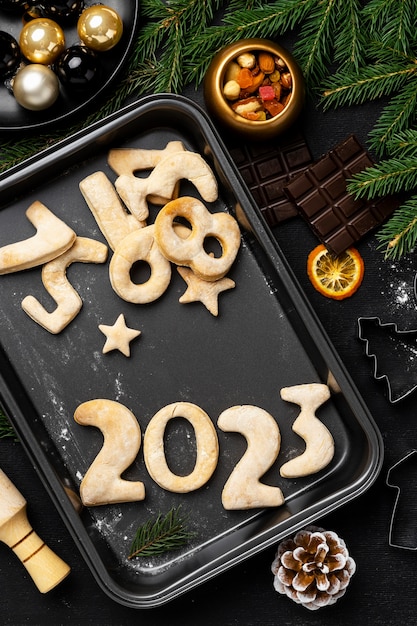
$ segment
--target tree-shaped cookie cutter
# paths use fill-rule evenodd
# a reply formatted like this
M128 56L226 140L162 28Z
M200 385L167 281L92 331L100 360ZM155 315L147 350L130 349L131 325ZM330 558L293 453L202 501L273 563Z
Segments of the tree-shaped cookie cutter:
M393 508L389 532L389 546L415 551L417 550L417 519L415 513L417 502L415 495L415 491L417 484L417 450L413 449L403 457L388 470L386 481L387 486L394 488L397 492Z
M399 330L398 325L392 322L383 323L379 317L359 317L358 322L358 338L365 343L365 355L373 360L373 375L376 381L386 381L389 402L394 404L407 397L417 389L417 329L407 330ZM369 336L373 333L372 340Z

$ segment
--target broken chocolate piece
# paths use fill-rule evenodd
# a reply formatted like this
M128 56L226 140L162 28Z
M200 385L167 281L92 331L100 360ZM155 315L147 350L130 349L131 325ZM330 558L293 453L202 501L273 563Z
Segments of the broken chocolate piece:
M310 151L302 134L292 132L277 140L257 144L248 142L236 144L229 147L231 155L262 214L269 226L273 227L290 218L298 215L297 206L283 193L283 187L313 162Z
M320 240L333 254L338 255L357 242L367 233L385 221L399 205L399 201L392 196L372 200L356 199L348 193L346 181L356 173L375 163L353 134L351 135L288 183L284 188L284 192L290 200L296 204L300 213L304 217Z

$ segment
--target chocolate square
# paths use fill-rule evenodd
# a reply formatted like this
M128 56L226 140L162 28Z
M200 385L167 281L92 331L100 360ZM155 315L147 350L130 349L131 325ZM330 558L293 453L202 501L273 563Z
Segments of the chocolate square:
M273 141L258 143L244 142L228 146L231 155L241 175L267 223L272 227L290 218L298 215L297 206L284 194L283 187L313 162L312 156L308 146L302 134L293 132Z
M335 255L340 254L360 240L367 233L385 221L399 205L399 201L393 196L389 196L372 200L356 199L347 191L347 181L356 173L375 163L353 134L313 164L308 167L284 187L284 193L298 208L299 212L306 220L321 242Z

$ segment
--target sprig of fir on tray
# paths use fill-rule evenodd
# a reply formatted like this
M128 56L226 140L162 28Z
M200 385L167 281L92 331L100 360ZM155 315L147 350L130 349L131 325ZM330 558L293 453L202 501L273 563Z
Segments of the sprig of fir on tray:
M382 161L378 165L359 174L350 182L349 189L355 195L372 198L394 192L411 192L416 188L417 172L417 142L412 126L417 114L417 64L416 60L417 36L415 29L417 18L417 3L412 0L277 0L266 3L262 0L170 0L143 0L140 5L141 25L131 56L123 76L106 102L80 124L36 137L27 137L0 143L0 171L4 171L71 134L113 113L130 100L149 93L181 93L189 84L200 85L213 55L225 45L243 38L261 37L275 40L284 35L290 35L295 41L292 51L302 69L309 93L319 100L325 111L331 107L357 106L367 101L389 99L369 136L369 146ZM411 250L417 237L417 195L411 195L377 234L388 256L397 258Z
M159 513L156 519L150 519L138 528L130 548L128 559L132 559L136 557L148 557L160 555L168 551L176 550L186 544L195 534L186 529L187 517L182 514L181 506L170 509L166 515Z
M0 410L0 439L11 438L17 440L16 434L6 415Z

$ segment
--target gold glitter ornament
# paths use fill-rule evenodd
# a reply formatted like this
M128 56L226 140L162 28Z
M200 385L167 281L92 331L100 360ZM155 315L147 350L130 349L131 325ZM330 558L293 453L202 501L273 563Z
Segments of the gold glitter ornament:
M123 33L123 23L117 12L113 9L104 5L95 5L84 10L79 18L77 25L77 30L80 40L88 47L98 52L102 52L112 49L120 40Z
M61 54L65 48L65 37L63 29L55 22L47 18L37 18L28 22L23 28L20 34L19 43L22 54L33 63L48 65L52 64Z
M12 87L14 98L23 108L34 111L40 111L48 108L54 104L59 94L59 81L56 75L51 69L44 65L40 64L29 64L17 72L12 81Z

